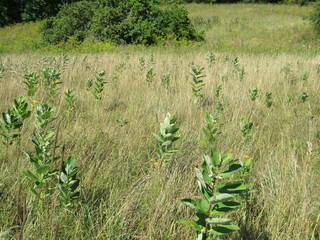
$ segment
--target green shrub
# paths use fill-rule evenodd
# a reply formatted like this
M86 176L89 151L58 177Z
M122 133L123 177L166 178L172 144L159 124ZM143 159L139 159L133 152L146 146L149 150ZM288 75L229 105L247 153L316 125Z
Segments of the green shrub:
M316 4L315 5L314 9L311 14L310 13L309 19L313 25L315 29L319 34L320 32L320 1L318 0Z
M215 3L218 1L214 0L159 0L160 3L169 4L176 4L191 3Z
M161 8L152 0L129 0L131 1L122 0L118 1L107 0L98 2L99 4L85 1L63 6L57 16L45 21L41 29L45 41L54 44L67 41L70 37L75 38L81 42L87 37L93 37L98 41L113 42L119 44L137 44L152 45L166 40L189 41L196 41L203 40L202 34L197 33L191 23L188 17L188 13L185 9L175 6L169 6Z
M83 41L88 34L90 30L90 26L95 7L98 5L92 2L83 1L70 4L64 5L59 12L56 17L50 18L44 21L43 25L41 26L41 30L43 34L43 39L47 42L52 44L56 44L62 42L66 42L71 36L75 37L79 41Z
M2 0L0 3L0 27L19 22L34 21L39 19L43 19L48 17L55 16L58 12L61 6L65 4L74 2L80 0Z
M21 20L20 11L20 6L18 1L16 0L3 0L1 1L0 2L0 27L1 27L14 23L18 22Z
M63 4L64 2L65 1L57 0L21 0L21 19L24 21L33 21L38 19L42 19L47 17L54 16L59 10L59 4Z

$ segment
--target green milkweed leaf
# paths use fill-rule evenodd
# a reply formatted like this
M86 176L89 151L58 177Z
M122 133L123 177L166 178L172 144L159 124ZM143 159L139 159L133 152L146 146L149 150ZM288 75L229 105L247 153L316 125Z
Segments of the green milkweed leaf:
M177 223L179 223L187 225L195 229L195 230L200 231L203 229L203 226L199 225L195 222L193 221L189 221L181 219L182 220L178 220Z
M210 201L212 204L216 204L216 203L228 201L234 198L234 196L230 194L219 194L214 196L213 195L210 199Z
M206 221L207 222L211 224L218 224L225 225L230 223L231 222L233 221L227 218L207 218Z
M241 229L236 225L223 225L221 226L213 227L209 232L215 235L223 235L236 231Z

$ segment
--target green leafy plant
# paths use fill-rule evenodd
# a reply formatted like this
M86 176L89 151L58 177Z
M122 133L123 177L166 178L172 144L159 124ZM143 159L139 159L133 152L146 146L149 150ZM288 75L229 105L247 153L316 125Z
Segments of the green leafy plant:
M313 25L313 26L315 30L319 35L320 31L320 3L318 0L314 6L314 9L313 10L309 16L309 19Z
M26 98L24 97L19 97L14 99L14 104L13 108L9 109L5 112L2 113L2 118L0 121L1 125L0 125L2 132L0 132L0 136L4 145L7 147L13 143L16 138L20 136L23 123L24 120L29 117L31 112L28 109L28 103L26 103Z
M26 98L22 96L23 97L18 97L14 99L14 103L13 110L17 118L23 121L29 117L31 113L32 112L28 110L28 103L26 102Z
M240 65L239 59L240 58L236 57L235 58L232 62L233 66L237 69L241 66Z
M65 110L65 114L68 116L74 111L76 107L75 104L76 101L75 96L75 92L70 89L67 89L65 92L65 99L67 106L67 110Z
M316 72L319 76L320 72L320 64L317 64L315 67Z
M5 67L3 63L0 62L0 79L2 79L4 75L5 71Z
M125 67L126 65L126 61L125 63L124 61L120 63L115 66L115 69L113 73L112 74L112 81L113 79L115 83L116 82L119 80L119 76L122 71Z
M102 96L105 86L105 85L107 82L104 77L106 75L105 71L99 71L101 72L96 72L96 76L95 80L88 80L87 83L87 88L88 92L90 90L97 101L99 101L101 100L103 95Z
M196 213L196 221L180 220L178 222L192 227L196 232L196 240L203 240L212 239L213 236L221 236L236 231L240 229L237 225L233 223L232 219L221 216L241 208L241 203L237 201L241 193L247 191L248 186L241 177L240 173L244 167L249 167L250 162L247 162L243 165L240 164L238 159L232 159L232 154L227 154L223 156L212 146L210 148L210 155L204 155L201 172L197 166L195 169L196 175L198 179L198 185L203 198L198 200L188 199L182 199L181 202L191 208Z
M194 97L194 103L197 103L199 99L202 100L203 96L202 89L205 85L202 79L207 75L203 75L203 73L204 67L196 65L193 65L192 67L192 71L191 76L192 74L192 80L190 83L192 87L192 94Z
M216 105L215 109L220 112L224 110L224 102L220 100L216 103Z
M55 150L56 146L55 146L53 137L55 133L54 131L54 127L51 127L50 123L56 119L52 116L56 110L56 107L52 107L47 103L37 105L36 110L36 119L35 126L36 128L33 134L32 142L35 149L35 153L25 153L33 165L34 171L25 170L24 174L33 181L34 185L31 187L31 191L37 196L40 203L48 196L52 195L54 191L54 187L50 183L51 178L57 174L58 170L52 170L51 167L52 163L60 159L54 155Z
M151 54L149 60L149 64L153 66L154 66L156 62L155 55L153 54Z
M307 81L309 77L309 74L306 72L305 72L302 77L302 81Z
M245 73L245 69L243 66L238 69L239 79L242 81L244 79Z
M293 97L291 96L287 96L286 98L286 102L288 105L292 104L293 100Z
M61 205L65 207L74 207L75 201L79 199L80 193L79 191L76 191L79 185L80 181L81 180L77 179L78 170L76 166L76 158L74 157L69 157L63 164L59 177L59 182L58 186L59 192L59 197Z
M161 85L167 89L168 89L170 84L171 78L171 74L169 73L165 73L167 74L163 74L161 77Z
M116 121L120 127L122 127L129 123L128 119L126 118L122 118L120 119L116 119Z
M291 63L287 63L281 68L281 72L283 72L285 76L286 80L287 79L293 78L293 67Z
M223 111L224 107L224 103L221 97L222 88L222 84L218 84L220 85L216 85L215 92L215 109L219 112Z
M146 81L150 83L151 82L152 82L155 76L154 69L155 68L152 67L148 68L146 75Z
M61 9L55 17L49 18L45 20L41 26L40 30L42 33L43 40L49 43L53 44L57 44L61 42L66 42L71 36L77 41L83 41L89 33L90 26L97 4L96 2L83 1L75 3L71 4L64 4Z
M88 79L86 85L87 89L86 87L87 91L91 91L91 90L93 86L93 80L92 79Z
M243 141L247 142L248 139L249 141L251 131L254 125L252 120L248 120L247 118L241 118L240 123L240 136L242 137Z
M243 80L245 75L245 69L244 67L240 65L240 62L238 57L234 57L236 58L232 61L232 65L233 65L236 72L238 73L240 81L241 80Z
M50 67L44 67L42 70L42 82L44 86L44 88L46 92L46 96L48 97L47 101L53 103L57 94L57 86L63 83L60 80L61 72L57 69Z
M217 60L216 56L212 53L209 53L207 59L207 60L209 64L209 65L213 65Z
M220 99L221 95L222 88L222 84L218 84L220 85L216 85L215 93L215 97L218 99Z
M74 39L76 44L83 42L86 38L93 37L95 41L108 42L112 42L118 44L137 44L150 45L160 43L167 40L180 41L203 41L203 34L196 31L189 18L187 10L177 6L169 6L161 7L152 0L133 0L129 1L125 0L111 1L107 1L81 1L76 3L63 5L56 17L46 19L42 25L41 30L44 40L52 44L63 43Z
M139 66L140 70L143 70L145 68L146 64L144 57L140 57L139 60Z
M206 137L200 140L206 145L217 145L217 141L218 137L222 134L221 129L223 125L220 121L222 114L214 115L212 113L208 112L206 112L205 119L205 127L202 129L205 136Z
M61 205L65 207L73 207L75 202L79 196L79 192L76 191L79 185L79 179L77 179L77 175L78 171L75 165L76 160L75 157L70 157L65 161L62 160L62 165L60 171L58 169L54 169L55 164L61 157L55 154L57 147L56 139L54 139L55 131L55 127L52 127L52 123L56 118L52 115L57 111L55 107L51 106L47 103L37 105L36 112L35 130L33 134L32 142L35 149L34 153L25 153L33 165L33 171L25 170L23 172L27 177L33 181L33 185L30 189L37 197L41 212L43 209L43 203L46 198L53 195L57 186L59 191L59 197Z
M20 132L19 130L22 125L22 123L16 116L13 110L11 109L10 109L5 112L2 113L1 126L2 133L0 133L1 138L4 145L8 147L10 145L13 143L14 139L18 137Z
M153 136L155 141L154 145L156 150L157 155L155 159L151 159L152 162L157 166L162 167L166 166L167 163L171 161L171 157L179 150L173 148L173 144L180 138L178 135L178 131L179 129L176 125L177 120L175 116L170 114L171 113L167 113L167 114L164 121L160 124L160 134L155 134L154 132Z
M273 103L272 94L271 92L266 92L265 97L265 101L268 108L270 108L271 107Z
M305 103L309 97L309 95L305 92L303 92L300 96L300 101L301 103Z
M35 72L30 72L24 76L25 80L24 83L26 86L25 90L27 91L27 95L30 97L33 97L39 88L40 81L39 80L40 76Z
M257 87L253 87L249 89L249 95L251 100L254 101L258 98L258 88Z

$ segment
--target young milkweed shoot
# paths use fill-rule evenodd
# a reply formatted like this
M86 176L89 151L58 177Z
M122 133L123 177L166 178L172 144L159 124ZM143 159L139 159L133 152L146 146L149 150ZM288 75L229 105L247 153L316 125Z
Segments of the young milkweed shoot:
M192 75L192 80L190 83L192 87L192 94L194 97L194 103L196 104L198 101L203 99L203 96L202 89L205 85L203 81L203 78L207 75L203 75L203 73L204 67L196 65L194 65L192 66L192 70L191 77Z
M174 155L179 150L173 148L173 144L179 139L178 132L179 128L176 126L177 118L169 113L167 113L167 114L164 121L160 124L160 134L155 134L154 132L153 136L155 141L154 145L156 150L156 158L150 160L157 166L162 167L169 163L171 161L172 155Z

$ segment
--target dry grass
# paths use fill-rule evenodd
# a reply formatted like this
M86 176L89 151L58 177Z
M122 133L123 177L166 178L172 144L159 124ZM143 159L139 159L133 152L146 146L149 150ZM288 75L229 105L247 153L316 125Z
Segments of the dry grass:
M198 29L204 29L207 43L205 48L217 51L256 53L270 53L275 54L283 52L304 52L309 48L309 52L317 51L318 45L315 34L307 17L312 10L312 6L302 7L295 5L250 4L238 4L226 5L224 4L208 6L204 4L191 4L186 6L190 13L190 16Z
M58 122L61 121L59 144L66 144L66 154L77 156L81 179L81 201L76 210L70 212L59 208L55 199L46 212L39 214L31 193L28 189L30 182L23 176L22 170L32 168L22 151L32 151L30 137L33 126L31 118L23 132L21 152L16 145L11 146L8 159L4 159L4 149L0 149L0 159L3 163L0 172L0 190L3 194L0 198L0 233L14 226L20 226L23 221L24 200L27 204L28 216L24 226L24 239L162 239L193 239L192 231L186 227L175 223L180 218L192 219L192 214L178 201L183 198L198 195L193 167L201 162L201 157L206 151L199 141L206 111L215 112L214 92L216 84L223 84L222 97L224 104L223 119L224 125L218 149L224 153L229 152L242 159L245 154L254 158L251 179L258 191L254 196L250 207L249 224L242 227L242 231L226 238L229 239L266 239L283 240L320 239L319 216L319 155L315 150L319 143L319 75L316 68L320 58L289 55L281 55L277 57L238 55L240 65L246 70L242 82L232 62L237 57L233 55L217 54L217 62L209 66L206 54L175 54L165 53L154 55L155 61L154 68L156 76L152 84L145 81L146 69L139 68L139 60L142 56L149 65L150 54L128 54L75 55L70 57L68 66L62 75L61 97L56 100ZM180 150L168 167L160 171L148 161L152 156L152 132L158 132L159 122L163 120L167 112L174 113L178 118L181 136L176 145ZM39 70L43 64L41 55L1 55L1 62L5 63L9 57L16 66L6 72L0 82L1 112L11 106L13 97L24 94L22 79L23 71ZM190 82L191 62L205 66L205 103L201 106L193 105ZM101 102L96 102L91 94L86 91L86 79L94 77L94 71L105 70L108 74L105 94ZM77 109L75 116L69 120L64 115L63 91L66 87L76 91ZM254 121L252 146L243 144L239 135L239 122L242 117L248 117ZM247 90L254 85L259 88L260 96L256 102L251 102ZM168 91L161 84L160 77L171 69L172 75ZM265 106L264 94L268 91L273 93L274 103L270 109ZM19 239L20 228L13 228L4 239ZM112 75L122 62L125 68L118 72L118 80L112 80ZM299 103L299 97L303 91L310 95L306 103ZM116 119L128 118L129 123L122 127L117 124ZM292 65L290 74L286 77L283 69L288 63ZM240 221L245 215L239 210L234 217ZM293 102L288 105L286 96L293 96ZM306 72L309 76L307 80L301 80ZM312 153L308 147L308 142L312 147Z

